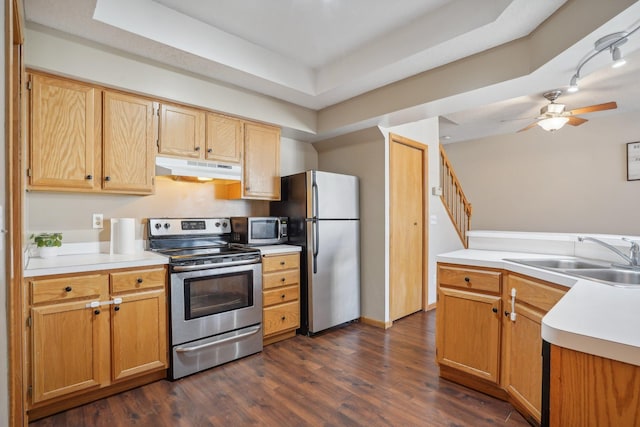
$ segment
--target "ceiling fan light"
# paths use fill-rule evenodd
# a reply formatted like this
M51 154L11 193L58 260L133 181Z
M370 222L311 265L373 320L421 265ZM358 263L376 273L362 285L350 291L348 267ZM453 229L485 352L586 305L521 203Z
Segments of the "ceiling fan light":
M619 47L616 47L612 49L612 57L613 61L612 68L618 68L626 64L626 61L623 56Z
M553 131L557 130L561 128L569 121L569 117L551 117L538 121L536 124L546 131Z

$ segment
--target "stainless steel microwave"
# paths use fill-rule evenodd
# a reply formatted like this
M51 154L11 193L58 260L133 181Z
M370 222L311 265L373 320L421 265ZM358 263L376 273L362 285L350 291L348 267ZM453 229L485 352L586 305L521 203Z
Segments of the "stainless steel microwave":
M232 230L231 237L232 242L255 246L262 245L280 244L288 242L287 226L288 228L288 217L231 217L231 226Z

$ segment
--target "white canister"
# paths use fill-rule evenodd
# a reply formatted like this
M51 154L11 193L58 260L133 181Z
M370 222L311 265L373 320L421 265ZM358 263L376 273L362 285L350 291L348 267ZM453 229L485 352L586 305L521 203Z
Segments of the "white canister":
M135 253L135 218L111 218L111 229L110 254L131 254Z

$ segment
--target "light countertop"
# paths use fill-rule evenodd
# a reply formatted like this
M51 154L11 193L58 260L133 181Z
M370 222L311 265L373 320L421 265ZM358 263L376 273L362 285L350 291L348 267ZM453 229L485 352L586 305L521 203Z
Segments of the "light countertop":
M436 261L455 264L489 267L503 269L569 287L567 294L542 318L542 338L551 343L563 347L640 366L640 306L640 288L624 288L607 285L554 272L505 261L505 259L530 258L566 258L567 256L486 250L468 249L438 255Z
M270 255L287 253L296 252L300 252L302 248L300 246L281 244L283 245L272 245L256 246L252 248L260 249L261 255Z
M61 255L51 258L41 258L35 257L29 258L26 268L24 270L24 277L35 277L48 275L63 274L103 270L139 267L168 264L168 258L164 256L148 251L142 251L128 255L118 254L97 253L66 255Z

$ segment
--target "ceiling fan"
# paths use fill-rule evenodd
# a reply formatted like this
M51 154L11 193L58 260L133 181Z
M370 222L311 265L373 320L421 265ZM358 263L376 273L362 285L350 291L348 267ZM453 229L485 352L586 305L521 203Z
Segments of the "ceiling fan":
M569 111L565 111L565 104L554 103L562 93L562 90L554 90L543 93L543 95L550 103L540 109L540 114L533 123L518 131L519 132L525 131L537 125L547 131L555 131L567 124L574 126L578 126L586 122L587 120L576 115L617 108L616 102L610 102L578 108Z

